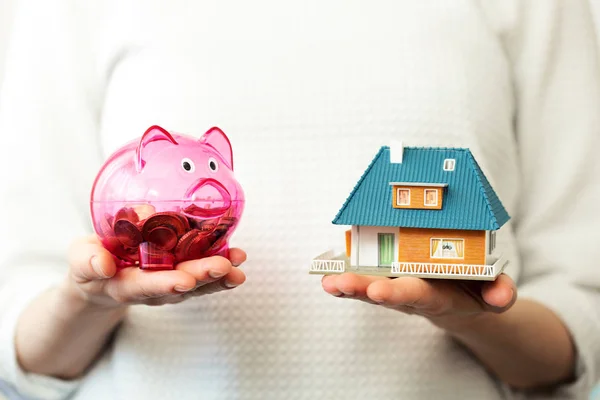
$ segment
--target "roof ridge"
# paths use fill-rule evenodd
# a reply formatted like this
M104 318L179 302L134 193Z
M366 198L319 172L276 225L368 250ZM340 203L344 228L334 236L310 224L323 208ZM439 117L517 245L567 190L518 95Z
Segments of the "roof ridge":
M332 221L335 225L337 219L339 218L356 193L358 188L366 177L375 164L378 159L383 153L386 147L387 146L381 146L380 148L373 158L370 163L361 176L354 186L350 193L347 197L344 203Z
M404 149L417 150L442 150L446 151L448 150L457 151L470 152L470 149L465 147L455 147L433 146L403 146ZM380 147L383 149L389 150L390 146L389 145L385 145Z
M467 157L470 162L474 170L476 179L479 185L479 188L485 200L486 208L490 215L496 230L500 228L500 225L492 209L491 205L490 200L487 195L482 181L478 172L478 170L481 171L481 175L485 176L479 165L475 159L472 153L470 151L467 153Z

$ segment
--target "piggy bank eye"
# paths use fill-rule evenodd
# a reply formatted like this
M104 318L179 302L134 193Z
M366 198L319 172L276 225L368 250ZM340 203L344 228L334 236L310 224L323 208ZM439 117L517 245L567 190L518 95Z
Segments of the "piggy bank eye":
M183 169L187 172L191 173L194 172L195 168L193 161L187 158L185 158L181 161L181 165Z
M214 158L210 157L208 160L208 165L210 170L214 172L216 172L218 169L218 164L216 160Z

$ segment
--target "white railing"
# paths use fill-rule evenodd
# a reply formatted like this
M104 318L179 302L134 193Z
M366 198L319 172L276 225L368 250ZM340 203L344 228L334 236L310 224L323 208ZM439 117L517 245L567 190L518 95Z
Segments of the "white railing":
M393 262L391 269L391 273L396 274L414 274L426 276L429 275L467 276L478 277L495 277L495 265L479 265L457 264L425 263Z
M345 264L346 264L344 260L335 259L335 255L333 251L328 251L313 259L310 270L316 272L345 272Z

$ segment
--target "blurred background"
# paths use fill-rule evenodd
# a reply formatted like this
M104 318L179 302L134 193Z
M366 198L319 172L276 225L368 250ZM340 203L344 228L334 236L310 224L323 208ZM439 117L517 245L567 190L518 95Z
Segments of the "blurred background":
M13 14L15 10L15 4L19 0L0 0L0 89L2 81L4 69L4 60L8 39L10 34L10 30ZM597 31L600 38L600 0L589 0L592 8L593 8L595 15Z
M4 59L13 15L14 7L16 0L0 0L0 87L1 85L3 76L4 68Z

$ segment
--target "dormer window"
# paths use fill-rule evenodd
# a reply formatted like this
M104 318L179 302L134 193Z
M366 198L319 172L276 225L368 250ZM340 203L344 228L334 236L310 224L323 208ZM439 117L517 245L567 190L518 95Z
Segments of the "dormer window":
M455 159L446 159L444 160L443 169L445 171L454 171L455 169Z
M400 206L409 206L410 204L410 189L399 189L401 188L397 189L397 205Z
M418 209L441 210L444 196L444 188L449 185L445 183L421 182L389 182L392 187L391 194L392 200L391 207L399 209Z
M424 205L428 207L436 207L438 204L438 190L434 189L425 189L424 192Z

